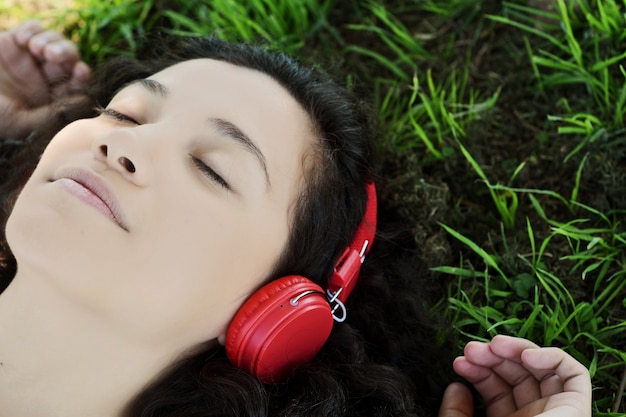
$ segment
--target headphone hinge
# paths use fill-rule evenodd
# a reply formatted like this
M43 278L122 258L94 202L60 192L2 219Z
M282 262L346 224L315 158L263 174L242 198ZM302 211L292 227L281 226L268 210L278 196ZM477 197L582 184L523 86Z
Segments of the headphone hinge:
M338 299L343 303L348 297L354 288L360 271L362 260L361 254L351 247L347 247L344 251L337 262L335 269L328 285L328 290Z

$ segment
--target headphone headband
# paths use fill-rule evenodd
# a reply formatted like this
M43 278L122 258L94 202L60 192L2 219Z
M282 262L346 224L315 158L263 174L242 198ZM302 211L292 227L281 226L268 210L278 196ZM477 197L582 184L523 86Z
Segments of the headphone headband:
M345 320L346 313L343 304L351 293L356 285L361 267L361 265L370 249L375 236L377 219L377 201L376 190L374 182L366 182L367 200L364 216L359 225L352 241L339 258L335 266L334 272L328 283L327 294L330 302L333 308L333 316L337 322ZM339 307L343 313L340 317L334 314Z

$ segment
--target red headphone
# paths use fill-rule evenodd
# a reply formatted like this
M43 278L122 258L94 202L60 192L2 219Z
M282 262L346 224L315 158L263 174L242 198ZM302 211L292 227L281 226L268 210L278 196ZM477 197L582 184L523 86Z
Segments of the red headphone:
M266 383L275 382L285 377L291 370L310 361L319 351L329 337L334 320L340 322L345 320L346 314L344 303L354 288L362 263L372 244L376 229L377 206L375 184L371 182L367 184L367 200L365 214L350 245L346 248L336 263L334 272L329 281L326 291L312 281L302 276L287 276L272 281L254 293L240 308L228 328L225 344L227 355L233 365L248 372Z

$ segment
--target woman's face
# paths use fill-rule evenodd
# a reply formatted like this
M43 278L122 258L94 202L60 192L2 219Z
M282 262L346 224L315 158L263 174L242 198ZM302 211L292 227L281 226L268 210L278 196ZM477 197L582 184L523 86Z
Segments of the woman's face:
M314 141L307 115L285 89L265 74L215 60L199 59L180 63L122 89L99 117L73 122L55 136L18 199L7 226L7 238L18 262L18 279L25 275L64 294L69 300L131 335L147 342L188 346L222 335L238 307L268 275L288 241L292 205L301 187L304 160Z

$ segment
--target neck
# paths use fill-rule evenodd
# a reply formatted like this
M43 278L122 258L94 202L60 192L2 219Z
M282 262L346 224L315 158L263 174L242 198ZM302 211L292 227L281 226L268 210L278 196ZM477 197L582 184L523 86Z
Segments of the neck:
M58 291L46 281L44 275L25 271L19 273L9 287L0 296L0 415L16 417L84 416L103 417L121 416L126 405L151 380L176 357L170 352L162 352L158 346L143 346L133 343L106 326L102 320L89 313L88 309L68 303Z

